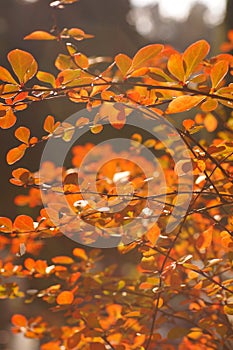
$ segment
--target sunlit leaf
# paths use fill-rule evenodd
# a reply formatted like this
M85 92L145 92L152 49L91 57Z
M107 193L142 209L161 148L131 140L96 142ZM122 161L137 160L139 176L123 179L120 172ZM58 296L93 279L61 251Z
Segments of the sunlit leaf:
M89 259L88 258L84 249L80 248L76 248L73 250L73 254L74 256L79 258L85 261Z
M162 51L163 47L163 45L157 44L151 44L153 45L149 45L142 48L137 52L133 58L131 66L129 69L128 74L129 74L134 70L144 66L144 65L148 64L148 60L149 61L155 57Z
M0 217L0 231L3 232L8 233L12 232L12 222L9 218L5 217Z
M19 232L27 232L34 231L34 227L33 220L30 216L24 215L18 215L14 221L14 229Z
M87 56L81 53L77 53L73 55L75 62L76 63L78 67L85 69L88 68L89 64L89 62Z
M168 69L170 73L180 81L183 82L185 79L185 73L182 55L178 53L176 54L171 55L168 61Z
M57 37L45 31L35 31L30 34L24 37L24 40L56 40L57 38Z
M29 142L30 134L30 130L26 127L18 127L20 128L16 129L15 133L15 137L20 141L26 144L26 146Z
M208 53L210 49L210 45L204 40L200 40L189 46L185 51L183 55L183 58L186 65L185 73L186 77L186 79L190 76L201 62L206 56Z
M52 262L56 264L72 264L74 261L71 257L67 256L57 256L52 258Z
M0 67L0 80L4 82L6 82L12 84L17 84L17 83L8 70L1 66Z
M183 96L179 96L169 103L168 109L166 111L167 114L179 113L182 112L187 111L198 105L199 103L205 99L205 97L201 96L195 96L185 95Z
M124 77L128 71L131 66L132 62L131 58L124 54L119 54L115 57L115 61L118 68Z
M57 297L56 300L57 304L62 305L68 305L72 304L72 303L74 299L74 294L70 291L65 291L61 292Z
M154 224L145 235L146 237L152 245L153 247L157 241L158 238L160 234L160 229L157 224Z
M40 71L38 71L37 76L36 74L37 79L43 82L48 83L53 87L55 87L55 78L51 73Z
M27 148L27 145L23 144L22 144L17 147L10 150L7 154L6 158L7 162L9 165L13 164L19 160L23 157Z
M27 321L26 317L20 314L16 314L12 316L11 321L14 326L21 327L26 327L27 325Z
M18 78L20 83L25 83L29 80L36 74L38 65L36 61L33 56L29 53L28 52L17 49L12 51L8 53L8 59L11 65L13 70Z
M211 71L210 76L212 84L212 88L218 88L220 84L226 75L228 71L229 67L229 65L227 61L218 61L214 66Z

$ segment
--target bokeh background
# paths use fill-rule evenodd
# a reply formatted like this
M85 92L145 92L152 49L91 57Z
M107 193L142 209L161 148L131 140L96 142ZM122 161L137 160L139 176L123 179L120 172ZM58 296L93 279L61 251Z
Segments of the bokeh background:
M87 32L95 35L94 39L78 42L79 50L89 56L106 56L113 57L118 53L123 52L131 56L142 46L151 43L163 43L172 45L177 49L182 50L197 39L206 39L211 45L213 55L218 53L221 42L226 40L228 30L233 28L233 0L112 0L80 0L79 2L62 10L56 10L57 23L60 28L67 27L78 27ZM13 49L18 48L31 52L39 63L40 70L50 71L55 74L54 61L60 50L59 44L55 42L22 41L24 36L35 30L44 30L49 31L54 25L54 10L49 7L50 0L0 0L0 65L10 68L6 58L8 52ZM7 166L5 158L7 151L17 145L17 141L14 137L12 129L9 130L1 130L0 142L1 146L0 161L1 170L0 183L1 194L0 199L0 216L8 216L12 218L22 213L27 214L25 208L17 208L13 205L14 197L23 191L8 183L12 170L19 167L29 167L33 171L38 170L40 156L43 149L43 144L30 150L23 160L11 167ZM18 113L18 121L14 128L21 126L28 126L36 137L43 135L43 121L46 115L51 114L62 120L78 110L77 104L60 99L52 102L43 102L31 106L25 111ZM37 350L39 346L37 341L25 339L21 336L12 336L10 332L10 318L13 313L22 312L26 309L22 301L16 300L6 301L0 299L0 350ZM62 252L61 248L71 251L73 247L72 242L63 237L58 243L48 240L41 258L46 258L52 250L54 255ZM48 311L43 309L43 304L29 305L30 314L37 314L37 308L40 307L40 313L48 315ZM105 263L113 262L117 257L110 251L105 251ZM127 268L128 273L132 273L129 260L134 257L129 254L122 269ZM58 316L50 315L52 322ZM1 256L5 256L6 252L0 251Z

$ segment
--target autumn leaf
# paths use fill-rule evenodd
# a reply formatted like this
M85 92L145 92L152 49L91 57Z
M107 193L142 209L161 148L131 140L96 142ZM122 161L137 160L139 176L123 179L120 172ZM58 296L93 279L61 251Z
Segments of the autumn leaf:
M158 225L156 224L154 224L147 232L145 235L145 236L149 241L152 245L153 247L156 244L157 240L159 237L160 233L160 229Z
M15 137L20 141L27 145L28 145L30 136L30 130L26 127L18 127L20 128L16 129L15 133Z
M11 65L14 72L18 78L20 83L25 83L29 80L36 74L38 65L36 61L33 56L29 53L28 52L17 49L12 51L8 53L8 59Z
M56 300L57 304L62 305L68 305L72 304L72 303L74 299L74 294L72 292L68 291L64 291L62 292L57 296Z
M183 59L185 63L186 67L185 71L186 81L188 78L207 55L210 49L210 45L204 40L201 40L194 43L188 47L185 51L183 55Z
M4 82L7 82L8 83L17 85L17 83L10 73L7 69L1 66L0 67L0 80Z
M126 75L126 74L131 66L132 65L132 61L127 55L123 54L119 54L115 57L115 61L118 68L123 76L124 78Z
M168 69L171 74L178 79L178 81L184 82L185 78L185 73L183 59L181 55L181 54L178 53L176 54L171 55L168 61Z
M199 103L205 99L205 96L195 96L186 95L182 96L179 96L169 103L169 105L166 111L167 114L173 114L182 112L187 111L198 105Z
M59 127L60 123L61 122L56 122L55 124L55 120L53 116L49 115L48 115L45 120L44 123L44 127L43 125L44 130L51 134Z
M40 71L38 71L37 76L36 74L37 79L41 81L49 84L53 87L55 87L55 78L51 73Z
M212 86L213 89L218 88L220 84L226 75L228 71L229 67L229 65L227 61L220 61L216 63L212 69L210 75Z
M163 45L157 44L151 44L153 45L149 45L142 48L137 52L133 58L131 66L128 71L128 74L132 73L132 71L133 71L144 66L144 65L148 64L148 61L152 59L158 55L163 49Z
M89 62L87 56L81 53L77 53L73 55L74 59L74 60L78 67L82 68L83 69L87 69L89 65Z
M34 231L34 227L33 220L30 216L24 215L18 215L14 221L13 226L15 231L21 232Z
M13 228L12 222L9 218L5 217L0 217L0 231L3 232L8 233L12 232L12 226Z
M85 261L89 259L88 258L85 251L83 250L85 249L79 248L74 248L73 253L74 256L79 258Z
M56 264L66 264L64 265L68 264L68 265L73 263L74 261L71 257L67 256L57 256L52 258L52 262Z
M10 150L7 154L6 159L8 164L11 165L18 161L19 160L23 157L27 148L27 145L23 144L22 144L17 147Z
M30 34L24 37L24 40L56 40L57 38L57 37L45 31L35 31Z
M14 326L21 327L26 327L27 325L27 321L26 317L20 314L16 314L12 316L11 321Z

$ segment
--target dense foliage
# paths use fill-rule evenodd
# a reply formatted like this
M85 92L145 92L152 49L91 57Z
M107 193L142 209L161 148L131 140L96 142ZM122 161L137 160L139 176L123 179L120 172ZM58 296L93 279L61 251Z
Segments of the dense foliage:
M19 143L17 147L10 149L6 156L9 166L16 164L33 147L53 140L66 143L72 142L76 131L83 130L96 134L103 134L107 123L121 135L128 123L134 125L134 118L142 118L144 123L164 126L168 120L175 131L168 135L170 147L157 138L135 129L130 134L130 148L117 150L110 146L100 144L99 153L92 155L94 143L72 145L70 164L61 168L52 162L43 163L36 173L27 168L14 167L10 181L13 186L20 186L29 191L15 197L15 205L30 209L12 219L0 217L0 248L9 251L1 261L0 299L23 298L26 306L40 298L51 311L63 314L64 324L59 326L51 324L39 314L28 317L18 313L12 316L13 332L22 332L28 337L41 339L41 350L79 349L94 350L108 349L123 350L135 349L190 350L232 349L233 281L232 269L233 227L232 205L233 201L233 112L233 84L229 82L233 71L233 56L228 53L232 48L233 31L229 31L229 42L222 44L221 53L213 57L208 56L210 46L204 39L194 43L181 53L169 46L154 44L142 48L131 58L120 52L111 62L105 57L89 58L76 48L77 41L93 38L79 28L55 29L51 32L35 31L26 36L24 40L55 40L64 48L55 60L57 75L40 70L38 61L31 53L17 49L8 53L9 69L0 66L0 128L11 129L17 121L17 113L29 108L31 104L62 97L81 106L86 114L78 114L74 123L58 121L55 116L46 116L43 122L44 136L39 138L26 126L16 127L14 134ZM132 273L118 273L117 264L103 267L99 263L105 253L100 244L108 244L113 238L121 255L134 251L140 259ZM79 244L74 248L72 256L67 254L51 256L47 261L39 258L48 237L59 237L64 233ZM166 183L164 188L161 179L153 179L153 165L142 153L146 147L159 160ZM47 288L22 291L18 284L19 278L29 279L37 283L40 278ZM57 11L76 0L58 0L49 4ZM173 216L173 210L189 200L185 214ZM177 223L171 232L165 230L170 218ZM39 208L40 214L37 218L28 215L33 208ZM185 146L185 152L175 143L178 137ZM90 155L84 172L81 166L83 159ZM109 161L102 165L103 154L109 154ZM182 189L177 202L179 183L182 177ZM192 189L186 186L186 180L192 178ZM174 155L179 153L179 162L174 162ZM97 183L93 191L90 179ZM64 209L64 196L69 206ZM16 255L22 257L19 264ZM186 165L192 163L192 169ZM89 175L87 180L85 170Z

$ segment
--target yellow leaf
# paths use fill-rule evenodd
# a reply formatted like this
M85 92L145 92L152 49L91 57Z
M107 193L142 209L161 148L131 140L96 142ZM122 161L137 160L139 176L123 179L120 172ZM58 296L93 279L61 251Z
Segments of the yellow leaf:
M132 62L132 61L127 55L123 54L119 54L115 57L115 61L118 68L123 76L124 77L128 71L131 66Z
M51 73L40 71L38 71L37 76L36 74L37 79L43 82L48 83L53 87L55 87L55 78Z
M0 79L1 81L13 84L17 84L17 83L8 70L3 67L0 67Z
M36 61L33 56L29 53L28 52L17 49L16 49L8 53L8 59L11 65L14 72L18 78L20 83L25 83L29 80L36 74L38 66Z
M153 45L149 45L142 48L137 52L133 58L131 67L129 68L129 72L127 73L131 73L134 70L139 68L142 67L147 64L149 60L153 59L155 57L163 50L164 46L159 44L151 44Z
M179 80L179 81L184 82L185 78L185 74L183 62L183 58L182 58L181 54L178 53L176 54L171 55L168 61L168 69L171 74Z
M210 76L212 84L212 88L217 88L226 75L228 71L229 65L227 61L218 61L214 66L211 71Z
M206 56L209 52L210 46L205 40L201 40L194 43L187 48L184 53L183 56L184 61L186 65L186 71L185 73L186 77L186 81L188 78L194 71L201 62Z
M80 68L84 69L88 68L89 64L89 62L87 56L81 53L77 53L73 55L75 62L78 66Z

